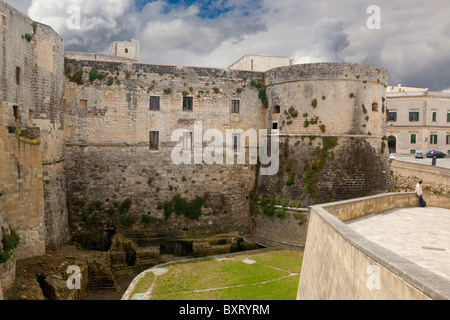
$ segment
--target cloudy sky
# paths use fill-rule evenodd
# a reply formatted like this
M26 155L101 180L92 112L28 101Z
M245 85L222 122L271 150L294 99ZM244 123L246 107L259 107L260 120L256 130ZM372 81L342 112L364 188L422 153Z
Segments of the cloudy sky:
M428 88L433 91L450 90L450 1L446 0L388 0L216 0L151 0L7 0L5 1L35 20L51 26L64 38L66 50L109 53L110 42L118 40L138 39L141 44L141 62L226 68L245 54L260 54L291 57L296 63L323 62L348 62L374 64L388 69L390 77L389 85L396 85L400 80L403 86ZM73 6L80 9L80 29L67 28L67 20L73 21ZM376 5L380 10L379 21L374 11L367 11L371 5ZM380 21L379 29L368 28Z

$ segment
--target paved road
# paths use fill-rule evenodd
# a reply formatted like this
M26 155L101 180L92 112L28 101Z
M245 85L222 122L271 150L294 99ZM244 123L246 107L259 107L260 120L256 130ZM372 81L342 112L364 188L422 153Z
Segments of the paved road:
M374 242L384 247L449 280L450 280L450 210L446 209L429 207L424 208L416 207L408 208L394 209L383 213L366 216L347 222L347 225L369 240Z
M396 159L396 160L410 162L428 165L432 165L432 159L430 158L426 158L426 156L422 159L417 159L412 155L395 155ZM450 169L450 155L449 157L436 159L436 166Z

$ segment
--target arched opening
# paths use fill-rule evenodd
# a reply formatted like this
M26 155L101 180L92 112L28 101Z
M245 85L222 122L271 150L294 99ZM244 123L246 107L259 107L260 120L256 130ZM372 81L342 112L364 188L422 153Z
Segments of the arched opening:
M275 114L280 113L280 106L277 105L273 107L272 113Z
M394 136L389 136L388 139L388 143L389 153L396 153L396 137Z

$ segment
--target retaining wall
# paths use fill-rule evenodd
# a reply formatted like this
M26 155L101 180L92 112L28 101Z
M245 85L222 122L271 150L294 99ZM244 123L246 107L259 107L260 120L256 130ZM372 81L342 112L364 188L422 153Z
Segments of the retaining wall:
M420 266L368 240L343 223L364 215L379 213L396 208L417 206L417 196L413 193L390 193L374 196L310 207L310 218L307 239L298 291L297 299L398 299L402 300L415 299L450 299L450 282ZM428 206L450 208L450 198L438 195L426 194ZM370 271L373 265L380 270L380 288L373 288L370 284Z

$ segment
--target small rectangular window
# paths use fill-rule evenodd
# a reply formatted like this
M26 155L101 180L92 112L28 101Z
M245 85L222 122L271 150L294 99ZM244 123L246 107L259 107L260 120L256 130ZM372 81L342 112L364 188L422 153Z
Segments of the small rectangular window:
M231 112L234 113L239 113L239 107L240 101L238 100L231 100Z
M420 121L419 120L419 112L417 111L412 111L414 112L409 112L409 121L414 122Z
M411 144L415 144L416 142L416 134L411 134L410 141Z
M13 107L14 117L16 120L20 120L20 113L19 106L15 105Z
M437 144L438 142L438 138L437 134L431 134L430 137L430 144Z
M160 109L160 97L158 96L150 96L149 101L149 110L155 111L159 111Z
M378 103L372 103L372 111L373 111L377 112L378 110Z
M183 106L182 110L185 111L193 111L193 97L183 97Z
M192 133L190 132L184 132L183 135L183 149L187 150L191 150L192 148Z
M395 122L397 119L397 112L388 112L388 121L390 121Z
M447 122L450 122L450 112L448 112L447 115Z
M276 122L274 122L272 126L272 129L278 129L278 123Z
M79 102L80 110L87 110L87 100L85 99L80 99L80 104Z
M152 150L159 150L159 131L150 131L149 136L149 149Z
M20 67L16 67L16 84L19 85L20 85L21 81L21 69Z
M125 48L125 53L128 53L128 48Z
M415 149L411 149L410 152L410 154L415 154L416 150Z
M450 145L450 135L447 135L446 138L446 144L449 145Z
M435 122L437 121L437 113L438 112L434 111L432 113L432 121Z

